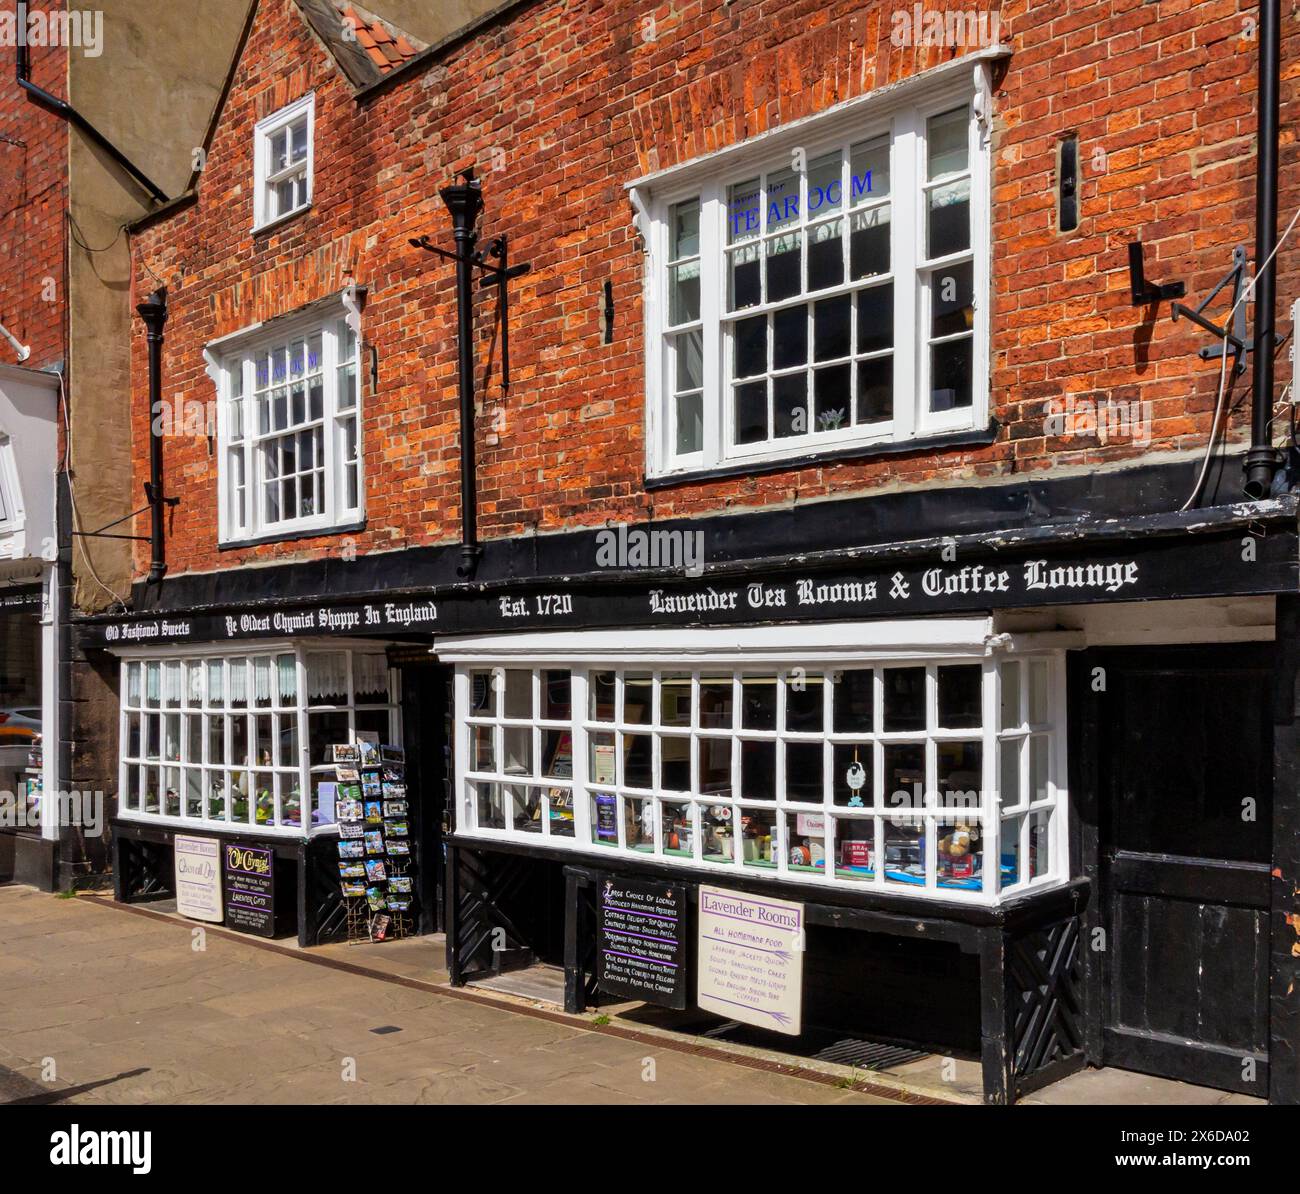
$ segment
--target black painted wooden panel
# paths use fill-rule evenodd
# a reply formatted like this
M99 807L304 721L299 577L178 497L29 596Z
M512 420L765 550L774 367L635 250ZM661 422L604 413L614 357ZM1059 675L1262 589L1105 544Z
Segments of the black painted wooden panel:
M1267 1090L1269 862L1272 844L1272 756L1270 678L1265 656L1257 647L1171 649L1162 653L1117 653L1107 659L1100 762L1103 907L1109 930L1104 966L1104 1062L1261 1095Z

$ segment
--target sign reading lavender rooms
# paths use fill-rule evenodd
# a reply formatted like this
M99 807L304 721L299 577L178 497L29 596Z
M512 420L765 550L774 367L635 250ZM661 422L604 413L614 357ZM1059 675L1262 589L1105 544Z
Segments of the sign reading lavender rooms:
M794 1036L801 1032L802 976L805 919L803 904L762 898L702 885L699 889L697 1003L701 1008L724 1017Z

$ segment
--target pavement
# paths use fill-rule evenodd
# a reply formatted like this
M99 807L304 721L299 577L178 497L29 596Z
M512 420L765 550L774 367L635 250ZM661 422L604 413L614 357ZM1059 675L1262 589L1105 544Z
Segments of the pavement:
M316 961L182 921L139 915L97 897L60 898L21 887L0 887L0 1103L125 1104L145 1103L320 1104L382 1103L487 1104L884 1104L890 1099L613 1035L577 1018L543 1016L484 995L464 997L321 964L322 959L359 967L371 952L399 972L415 941L314 950ZM419 982L440 978L424 970Z
M872 1072L724 1040L704 1041L679 1014L664 1017L640 1004L602 1006L597 1014L568 1016L556 1006L563 977L540 968L457 991L447 985L441 936L300 950L292 941L271 942L184 920L166 904L119 906L103 895L62 898L13 885L0 886L0 1105L29 1103L90 1104L212 1103L249 1104L818 1104L981 1103L979 1067L973 1060L930 1055ZM1085 1070L1023 1099L1022 1104L1209 1106L1262 1103L1257 1099L1122 1071Z

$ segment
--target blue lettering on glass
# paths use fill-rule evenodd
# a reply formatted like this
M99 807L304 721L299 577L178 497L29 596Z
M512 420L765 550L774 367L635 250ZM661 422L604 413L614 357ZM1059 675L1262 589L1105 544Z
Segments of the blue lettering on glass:
M851 196L855 199L861 195L870 193L872 188L871 183L871 170L868 170L864 176L855 176L852 180L852 185Z

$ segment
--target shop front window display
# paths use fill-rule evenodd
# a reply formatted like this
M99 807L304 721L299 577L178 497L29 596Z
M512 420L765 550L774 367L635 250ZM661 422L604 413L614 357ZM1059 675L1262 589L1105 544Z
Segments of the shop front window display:
M730 666L580 667L462 664L458 670L459 833L523 837L589 852L644 854L710 870L727 868L792 881L981 901L1065 877L1062 664L1059 654L838 661L831 665Z
M162 658L134 657L122 660L120 815L299 835L335 824L333 743L359 740L394 742L397 730L395 682L382 650L279 644L218 653L213 651Z

